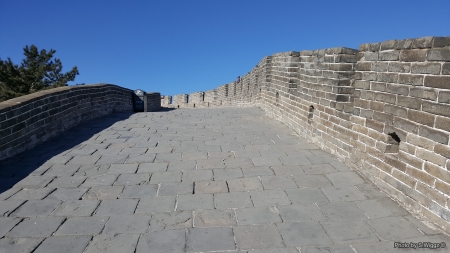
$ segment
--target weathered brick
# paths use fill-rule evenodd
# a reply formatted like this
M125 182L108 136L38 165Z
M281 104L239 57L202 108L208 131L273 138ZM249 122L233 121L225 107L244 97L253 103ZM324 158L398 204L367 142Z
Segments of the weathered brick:
M375 147L376 141L375 139L365 135L359 135L358 138L358 140L367 145L373 147ZM367 134L369 129L367 128L365 128L365 134Z
M343 54L335 56L335 62L338 63L356 63L357 60L356 55L350 55Z
M429 184L427 185L418 182L416 188L417 190L429 198L441 205L445 206L447 199L445 196L429 186L433 186Z
M443 37L434 37L433 44L433 48L438 48L443 47L450 46L450 36L447 36Z
M377 61L378 59L378 52L366 52L364 55L365 59L364 57L365 61Z
M424 170L431 175L438 179L442 180L446 182L450 182L450 172L447 170L446 170L439 166L429 162L425 162L424 166Z
M424 85L430 87L432 87L444 89L450 89L450 76L426 76L424 81Z
M395 104L396 98L397 96L394 94L378 92L378 93L375 94L375 100L384 102L388 103Z
M434 126L435 116L435 115L428 113L420 111L413 110L409 110L408 113L408 119L409 119L415 122L432 127Z
M422 100L417 98L401 96L402 95L398 95L397 98L397 105L400 106L406 107L412 109L416 109L416 110L420 109L420 107Z
M424 161L414 156L401 151L399 151L399 160L408 164L415 168L419 169L423 169L422 168Z
M407 175L407 174L400 171L394 168L392 171L392 176L394 177L403 183L412 188L414 188L416 183L416 180L415 180L411 177Z
M400 61L407 62L424 62L426 59L427 55L427 51L425 50L405 50L401 51L399 58Z
M436 128L444 130L450 132L450 118L448 117L446 117L436 116L435 127Z
M416 147L415 146L408 143L404 141L402 142L400 142L399 149L400 151L405 152L409 154L414 155L416 150Z
M384 50L388 50L395 49L395 47L397 44L397 40L389 40L381 42L381 46L380 50L382 51Z
M431 48L433 41L434 37L430 36L428 37L417 38L413 40L412 47L413 49L418 48Z
M428 51L427 58L428 61L450 61L450 48L443 48L441 49L432 49Z
M424 77L423 75L419 75L403 74L399 74L398 81L398 83L403 84L408 84L416 86L423 85L423 81Z
M388 70L388 66L389 66L387 62L373 62L372 64L371 71L382 72L387 72Z
M405 85L397 84L388 83L386 86L386 91L397 94L404 95L408 95L409 93L410 86L409 85Z
M422 170L411 167L408 167L406 173L414 178L419 180L422 182L427 184L428 185L434 185L434 180L436 179L430 175Z
M444 63L442 67L442 74L445 75L450 75L450 63Z
M377 73L375 72L356 72L356 74L360 74L361 76L357 78L355 77L357 79L373 81L375 81L377 77Z
M393 125L394 116L390 114L383 113L378 111L375 111L373 115L373 119L376 121L379 121L380 123L384 123L388 125Z
M370 89L370 81L355 80L354 85L355 88L360 89Z
M440 92L439 90L438 101L438 102L443 103L449 103L450 105L450 91L445 90L441 90Z
M378 73L377 76L377 81L386 82L394 83L398 81L398 76L400 76L396 73Z
M416 74L433 74L437 75L440 74L441 66L441 64L439 63L430 63L426 62L428 63L412 63L411 66L411 73Z
M370 43L368 46L370 51L374 51L373 52L381 50L380 49L381 43Z
M410 91L409 95L415 97L427 99L436 101L435 100L437 99L437 90L433 88L423 87L410 87Z
M435 188L440 191L447 195L450 195L450 184L449 184L445 182L439 181L441 180L436 180L435 183Z
M412 122L403 118L398 117L394 117L394 127L396 127L415 134L418 134L418 124Z
M397 106L388 104L386 104L384 108L384 112L392 114L396 116L402 117L405 118L407 117L407 110L408 109Z
M378 57L380 61L396 61L400 58L399 57L400 52L398 51L388 51L384 52L379 52L379 53Z
M437 130L434 129L426 126L420 126L419 129L419 135L430 139L443 144L448 144L449 138L449 134L445 132Z
M370 110L361 109L360 112L359 116L369 119L371 119L373 116L373 112L374 111Z
M399 159L395 156L397 155L386 155L385 158L385 162L389 165L390 165L396 169L401 170L399 171L405 172L406 170L407 165L404 163L398 160Z
M354 101L354 106L356 107L360 107L365 109L369 109L370 105L370 101L368 100L361 99L355 98Z
M446 158L435 153L421 148L418 148L416 151L416 155L417 157L422 159L433 163L442 166L444 166L446 161Z
M438 144L434 147L434 152L447 158L450 159L450 146L446 145Z
M412 63L406 63L394 62L390 62L389 64L388 71L391 72L405 73L410 72L411 64Z
M366 124L365 126L369 128L373 129L379 132L383 132L384 127L384 123L380 122L376 120L370 119L366 119Z
M450 105L446 104L440 104L426 101L422 101L422 110L428 112L439 115L450 117Z
M370 62L357 62L355 68L358 71L370 71L371 69L372 63Z
M371 109L375 111L383 112L385 103L376 101L370 101L370 109Z
M386 83L382 82L371 82L370 89L374 91L386 91Z
M410 49L413 41L413 39L404 39L406 40L401 40L397 41L396 49Z
M428 150L433 150L435 145L437 143L429 139L413 134L409 134L406 139L407 142L411 144L416 146L421 147Z

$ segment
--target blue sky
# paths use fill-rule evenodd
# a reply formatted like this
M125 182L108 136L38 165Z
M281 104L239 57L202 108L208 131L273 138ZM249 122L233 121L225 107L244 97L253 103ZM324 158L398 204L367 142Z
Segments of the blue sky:
M61 59L65 71L76 65L80 73L74 83L110 83L133 89L139 88L148 91L159 91L163 96L209 90L232 81L248 72L265 56L280 52L343 46L357 48L362 43L429 36L450 36L450 0L410 1L385 0L371 1L328 1L204 0L174 0L122 1L78 0L74 1L0 0L0 58L12 57L13 62L18 63L23 59L23 46L34 44L40 49L56 49L55 57Z

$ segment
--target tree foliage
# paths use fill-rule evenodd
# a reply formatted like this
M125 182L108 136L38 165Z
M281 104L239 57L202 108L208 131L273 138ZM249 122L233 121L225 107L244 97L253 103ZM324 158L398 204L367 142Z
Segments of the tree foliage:
M67 86L69 81L74 81L77 74L79 74L77 67L73 67L69 72L62 73L62 69L63 67L60 59L52 58L56 51L52 49L48 52L44 49L39 51L37 47L32 44L29 48L27 45L24 49L25 60L23 58L21 65L14 64L9 57L6 61L0 59L0 101L6 100L38 91L56 87Z

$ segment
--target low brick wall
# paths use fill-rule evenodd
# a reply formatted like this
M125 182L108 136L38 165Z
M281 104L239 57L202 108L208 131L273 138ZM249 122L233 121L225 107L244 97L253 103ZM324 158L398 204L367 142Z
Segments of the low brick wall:
M133 112L132 96L134 91L114 85L108 84L100 84L98 85L71 86L56 88L31 94L13 99L0 103L0 160L3 160L40 144L82 122L115 112ZM158 104L161 100L158 96Z
M264 109L268 115L283 122L302 136L317 144L324 150L335 155L412 212L424 216L450 234L450 37L425 37L416 39L394 40L377 43L362 44L358 50L345 47L277 53L262 59L255 68L241 78L239 83L234 81L205 92L204 102L211 106L258 106Z

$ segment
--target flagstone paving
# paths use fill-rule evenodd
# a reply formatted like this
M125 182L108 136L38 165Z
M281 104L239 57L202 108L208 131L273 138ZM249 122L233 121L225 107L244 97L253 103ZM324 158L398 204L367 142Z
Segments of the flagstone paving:
M84 123L37 147L0 164L0 253L38 252L121 252L241 252L258 253L329 252L390 252L405 251L394 247L394 242L417 242L445 243L448 247L431 251L427 249L408 249L413 252L446 252L450 246L450 238L439 231L426 226L344 164L300 137L283 124L266 116L260 108L221 108L217 109L178 109L147 113L127 113L113 114Z

